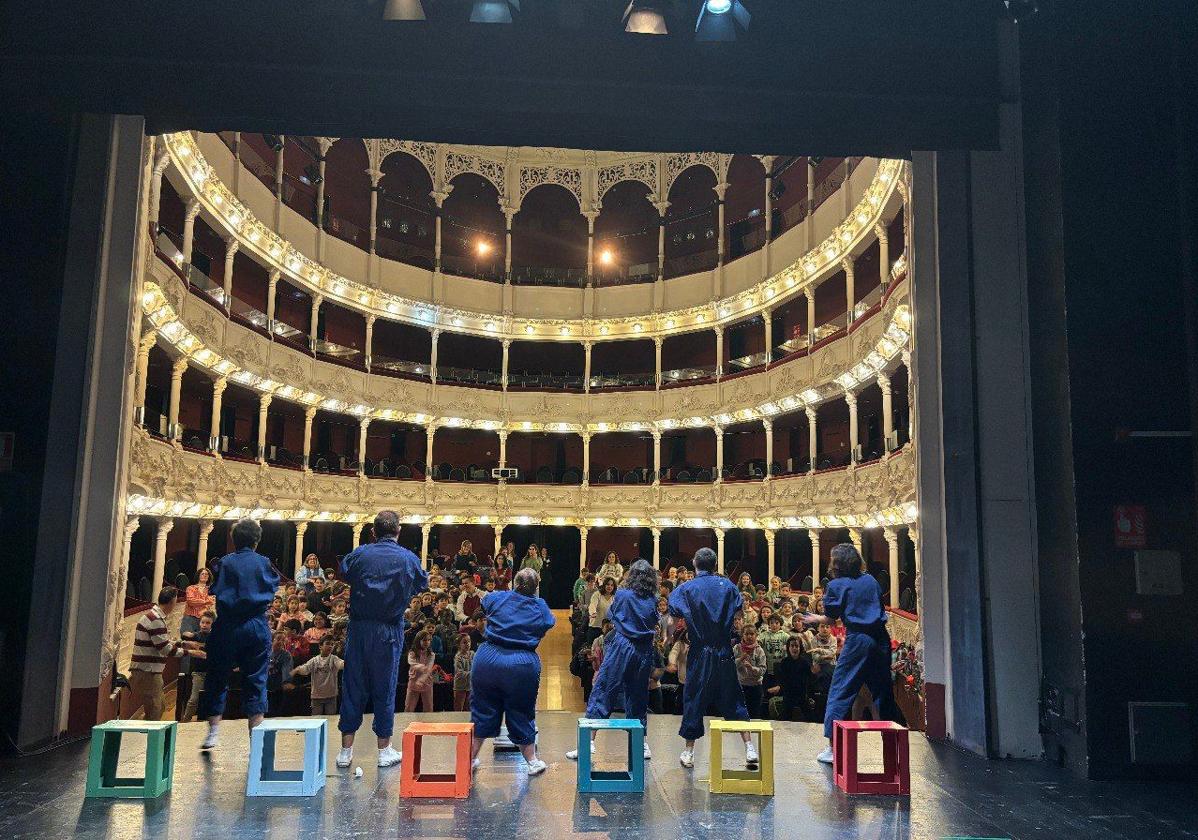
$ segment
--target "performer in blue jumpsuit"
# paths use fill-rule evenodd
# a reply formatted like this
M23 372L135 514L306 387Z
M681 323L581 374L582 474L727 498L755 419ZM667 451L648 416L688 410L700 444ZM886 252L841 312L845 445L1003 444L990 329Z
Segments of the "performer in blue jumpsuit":
M267 680L272 638L266 614L280 582L280 577L270 560L255 551L262 534L260 523L248 518L237 521L232 528L232 537L236 551L216 561L213 568L214 580L208 591L216 600L217 617L206 645L207 675L198 710L201 717L208 717L209 730L200 748L206 752L218 744L218 729L224 712L229 675L235 666L241 671L242 705L250 730L262 722L267 708Z
M632 565L625 579L625 585L617 591L605 617L613 622L615 631L604 647L604 656L586 707L586 718L607 719L622 699L626 718L638 718L647 729L648 684L654 664L653 640L659 620L656 606L657 594L657 574L645 559L638 559ZM647 739L644 745L644 758L652 758ZM566 752L568 759L577 759L577 749Z
M668 606L670 614L685 621L690 644L687 661L680 734L687 742L680 756L682 766L692 768L695 740L704 735L704 713L710 705L725 719L750 720L736 672L731 643L733 620L744 604L736 586L724 576L714 574L718 555L709 548L700 548L692 561L697 576L678 587L669 595ZM752 769L758 762L758 753L749 733L741 733L746 746L746 764Z
M373 730L378 740L378 767L387 767L399 763L403 755L390 746L394 723L395 699L404 635L403 615L413 596L428 588L428 577L418 558L396 542L401 528L395 511L383 510L374 519L375 542L358 547L342 560L342 571L345 582L350 586L350 616L346 638L339 729L342 734L342 747L336 760L337 767L348 768L352 761L352 746L368 702L373 706Z
M804 621L811 624L843 622L846 632L844 643L837 660L827 698L824 729L829 744L817 758L824 763L833 764L832 738L834 721L848 718L862 685L868 686L881 718L892 720L902 720L893 698L890 643L881 587L873 576L863 572L863 561L856 548L848 542L832 547L830 562L831 578L824 594L824 615L806 615Z
M535 706L539 687L541 664L536 649L546 632L555 625L555 619L544 600L535 595L541 580L536 570L525 567L516 574L512 590L490 592L483 598L481 607L486 617L485 640L474 656L471 675L471 719L475 727L472 748L473 767L478 765L478 754L485 740L499 735L501 721L505 721L512 742L519 747L527 762L529 776L541 774L548 765L536 756Z

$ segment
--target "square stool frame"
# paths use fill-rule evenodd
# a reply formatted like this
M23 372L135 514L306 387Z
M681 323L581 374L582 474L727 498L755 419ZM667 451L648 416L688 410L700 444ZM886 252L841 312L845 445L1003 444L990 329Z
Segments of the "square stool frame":
M155 799L172 788L174 759L177 740L177 724L173 721L114 720L93 726L86 781L86 797ZM146 757L144 774L141 778L116 776L122 736L129 733L146 734Z
M718 719L710 721L710 764L709 791L713 793L729 793L773 796L774 792L773 730L770 722L763 720L739 721ZM722 765L722 735L726 733L758 733L759 741L759 770L725 770Z
M326 784L327 719L323 718L279 718L265 720L250 732L250 753L246 792L248 797L273 796L311 796L320 791ZM299 770L279 770L274 767L276 740L279 732L299 732L304 736L304 767Z
M469 796L472 783L471 750L474 728L471 722L414 722L409 724L402 734L404 761L402 767L400 793L404 798L465 798ZM455 737L455 774L429 774L420 772L422 742L424 737Z
M606 792L622 792L643 793L645 788L644 728L639 719L601 719L579 718L578 726L577 788L579 792L601 793ZM597 771L593 769L591 748L592 744L591 733L600 730L611 730L628 732L628 770L618 771Z
M890 721L835 721L833 733L834 779L837 786L847 794L910 795L910 767L908 729ZM862 732L880 732L883 744L883 773L859 773L857 766L857 735Z

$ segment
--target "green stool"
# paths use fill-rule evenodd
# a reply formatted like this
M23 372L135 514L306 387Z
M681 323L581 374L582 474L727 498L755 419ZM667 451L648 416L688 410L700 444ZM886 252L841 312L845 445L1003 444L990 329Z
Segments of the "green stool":
M95 726L92 731L86 786L86 797L155 799L172 788L177 725L174 721L153 721L113 720ZM144 733L146 737L146 762L144 778L122 778L116 776L121 739L125 733Z

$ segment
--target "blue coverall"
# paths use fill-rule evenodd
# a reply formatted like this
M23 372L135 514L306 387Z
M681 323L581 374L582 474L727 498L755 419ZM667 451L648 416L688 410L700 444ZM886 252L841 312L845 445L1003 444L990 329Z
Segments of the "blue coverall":
M369 701L372 705L374 715L372 729L379 738L389 738L393 734L396 690L404 636L403 616L413 596L428 588L428 576L415 554L398 545L394 537L385 537L373 543L360 546L342 560L342 575L351 590L342 682L343 690L338 728L344 734L357 732Z
M737 675L732 650L731 638L734 616L742 606L742 596L733 583L725 577L700 570L694 579L682 584L669 595L669 613L685 620L690 646L687 657L686 680L683 696L683 714L679 735L690 742L704 735L704 713L710 705L725 719L746 721L750 719Z
M640 598L630 589L622 588L617 591L606 615L613 623L615 631L605 645L603 659L586 708L587 718L608 718L623 697L626 718L639 719L647 728L648 682L654 663L653 639L658 622L655 594Z
M269 559L246 547L216 560L212 568L214 579L208 591L216 600L217 617L205 647L207 656L207 675L198 710L201 718L224 714L229 675L235 666L240 670L242 682L242 709L247 718L267 712L267 681L272 639L266 612L271 604L280 581L279 575Z
M536 649L541 639L556 622L544 599L510 590L489 592L480 604L486 618L485 640L473 658L471 677L471 717L477 738L496 737L500 731L501 720L505 719L511 741L519 747L534 743L536 734L534 720L541 668Z
M847 719L862 685L868 686L881 718L897 721L898 710L893 700L890 640L886 626L886 614L883 604L881 587L871 575L863 574L855 578L841 577L830 580L824 594L824 614L831 619L841 619L846 629L845 641L838 657L828 693L824 723L825 738L832 738L834 721Z

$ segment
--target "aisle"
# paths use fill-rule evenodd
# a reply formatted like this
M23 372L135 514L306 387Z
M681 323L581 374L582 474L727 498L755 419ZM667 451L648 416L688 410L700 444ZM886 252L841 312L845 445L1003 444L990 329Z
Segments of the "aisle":
M586 709L579 680L568 671L571 655L571 626L569 620L569 609L553 610L557 623L543 639L538 649L542 663L541 677L537 708L541 710L554 710L582 712Z

